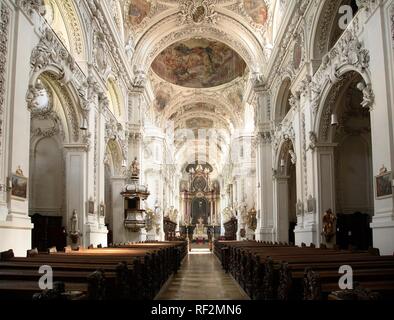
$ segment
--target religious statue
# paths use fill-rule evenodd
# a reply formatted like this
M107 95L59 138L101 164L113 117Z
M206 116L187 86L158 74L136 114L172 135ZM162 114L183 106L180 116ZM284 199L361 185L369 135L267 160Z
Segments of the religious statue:
M74 210L71 218L71 233L76 233L78 232L77 227L78 229L78 218L76 210Z
M154 209L155 215L159 217L161 215L160 212L161 211L160 208L159 202L156 200L154 207Z
M170 215L170 220L177 223L178 214L178 210L176 208L175 210L173 206L171 206Z
M223 218L224 222L226 222L230 221L233 215L232 216L232 211L230 207L226 207L223 211Z
M371 109L374 102L375 97L374 96L371 85L367 85L362 82L361 82L357 84L357 89L359 89L363 94L363 100L361 104L363 108L366 108Z
M241 218L242 223L246 223L248 211L247 213L247 205L244 201L240 206Z
M160 209L159 202L156 200L154 208L155 223L156 229L156 234L159 235L160 233L160 222L162 222L161 207Z
M234 205L232 208L232 217L238 218L238 211L237 209L238 205L236 201Z
M130 172L131 170L131 176L134 177L139 177L140 171L139 163L138 161L136 156L131 165Z
M330 242L332 238L335 234L335 224L336 218L334 214L331 209L329 209L324 213L323 218L323 230L322 234L325 238L326 242Z
M204 224L203 223L204 221L202 217L201 217L196 221L198 221L198 225L197 223L198 228L203 228Z
M254 231L255 231L257 227L257 212L253 205L253 207L252 209L248 211L247 222L248 228Z
M145 215L146 225L146 231L148 232L152 230L154 226L154 222L155 216L154 211L149 208L146 211L146 217Z
M128 58L129 62L132 62L132 60L134 52L134 48L135 46L134 41L132 36L130 36L125 46L125 51Z
M70 237L73 244L77 244L80 236L80 233L78 229L78 219L77 212L78 211L74 210L71 219L71 230L69 234Z

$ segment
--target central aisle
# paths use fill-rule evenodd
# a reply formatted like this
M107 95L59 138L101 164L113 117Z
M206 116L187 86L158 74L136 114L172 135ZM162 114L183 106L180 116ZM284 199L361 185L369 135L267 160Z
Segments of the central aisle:
M158 296L155 300L248 300L249 298L234 280L227 274L223 271L219 261L208 249L193 249L185 259L181 268L168 285Z

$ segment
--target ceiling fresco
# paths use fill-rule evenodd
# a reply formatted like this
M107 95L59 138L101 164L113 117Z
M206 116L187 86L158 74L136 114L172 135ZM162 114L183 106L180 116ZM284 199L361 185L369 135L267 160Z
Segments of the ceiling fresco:
M189 111L193 111L198 112L198 111L203 112L215 112L215 106L206 103L198 102L200 103L196 103L185 106L184 109L185 112Z
M144 0L132 0L130 1L129 12L129 20L132 26L137 26L143 21L145 17L147 17L149 13L151 8L151 4L150 1Z
M190 88L208 88L222 85L244 75L246 68L246 64L238 54L226 45L220 42L204 39L189 39L189 40L178 42L172 45L160 53L153 63L152 68L155 73L163 79L173 84Z
M164 110L170 101L171 97L171 88L168 86L170 85L161 84L159 88L157 90L155 94L156 95L155 104L156 107L158 111L160 111Z
M195 118L187 120L186 124L187 128L213 128L214 126L214 121L209 119L203 118Z
M262 0L244 0L244 6L245 10L255 23L262 25L263 25L267 22L268 18L268 9L264 1Z

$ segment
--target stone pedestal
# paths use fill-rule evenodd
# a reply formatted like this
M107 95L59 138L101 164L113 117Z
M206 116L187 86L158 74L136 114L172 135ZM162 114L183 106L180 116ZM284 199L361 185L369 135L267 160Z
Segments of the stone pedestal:
M104 247L108 247L107 239L108 231L106 227L105 226L101 226L96 224L97 225L86 225L85 228L86 232L86 236L87 238L85 243L89 243L89 244L94 246L95 247L100 244Z

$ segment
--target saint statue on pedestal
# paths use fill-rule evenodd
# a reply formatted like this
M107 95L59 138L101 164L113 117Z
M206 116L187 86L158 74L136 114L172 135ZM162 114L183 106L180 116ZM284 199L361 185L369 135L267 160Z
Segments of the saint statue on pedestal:
M74 210L71 218L71 233L77 233L78 231L78 218L76 210Z
M139 177L140 171L139 163L138 161L136 156L131 165L130 172L131 170L131 176L134 177Z

